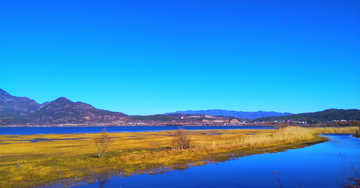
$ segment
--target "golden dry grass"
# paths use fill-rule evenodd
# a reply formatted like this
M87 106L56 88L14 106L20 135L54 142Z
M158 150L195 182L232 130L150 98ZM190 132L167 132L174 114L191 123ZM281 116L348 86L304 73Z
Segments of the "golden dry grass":
M360 128L360 127L355 127L356 126L352 127L330 127L314 128L309 128L310 132L314 134L322 134L339 133L356 133L357 129L359 132Z
M187 168L188 165L201 165L211 162L224 161L230 158L259 153L280 151L289 148L303 147L304 145L298 143L311 141L315 142L323 139L316 136L316 134L325 133L350 132L355 130L354 128L342 129L333 129L289 127L283 129L271 130L204 130L190 131L192 142L192 148L184 150L173 149L172 142L173 131L130 133L108 133L112 137L113 143L102 159L97 158L97 151L93 139L100 134L59 134L14 136L4 135L0 136L0 187L25 187L42 185L61 179L69 179L60 183L66 184L85 180L89 182L96 181L100 174L120 173L124 175L130 175L134 173L151 173L183 168ZM37 139L44 140L36 142L30 142Z

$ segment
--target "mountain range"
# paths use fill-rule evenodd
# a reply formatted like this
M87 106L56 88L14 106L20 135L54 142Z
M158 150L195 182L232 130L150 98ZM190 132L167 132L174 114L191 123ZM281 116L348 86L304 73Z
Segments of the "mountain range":
M250 119L254 119L271 116L284 116L293 114L291 113L284 113L276 112L270 111L272 112L262 111L252 112L236 111L216 109L213 109L209 110L200 110L194 111L190 110L186 111L177 111L173 113L165 113L168 114L180 113L183 114L191 114L195 115L200 114L206 115L221 116L231 116L239 118Z
M123 113L97 109L91 105L81 102L73 102L65 97L61 97L53 101L47 102L40 104L33 100L26 97L15 97L0 88L0 125L17 124L23 124L27 123L34 124L82 124L107 123L125 120L128 116Z
M28 124L45 125L72 124L88 124L90 125L108 123L108 124L127 125L137 122L148 122L148 125L152 125L155 122L183 122L202 121L206 115L216 116L221 119L231 119L236 118L242 121L246 120L261 121L287 120L310 121L352 120L360 120L360 110L345 110L331 109L320 112L297 114L259 111L257 112L230 111L226 110L210 110L188 111L178 111L174 113L170 113L144 116L130 116L123 113L110 111L106 110L98 109L86 103L80 102L74 102L64 97L61 97L55 100L41 104L38 103L34 100L24 97L13 96L0 88L0 125L24 125ZM194 120L193 115L202 115L197 117Z

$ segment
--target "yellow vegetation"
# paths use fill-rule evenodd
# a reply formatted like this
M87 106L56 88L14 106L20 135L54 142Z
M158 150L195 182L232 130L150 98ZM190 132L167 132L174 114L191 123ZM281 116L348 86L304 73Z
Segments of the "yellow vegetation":
M0 187L26 187L42 185L49 183L56 183L56 180L62 179L58 183L65 184L78 183L82 181L91 182L110 174L130 175L134 173L161 173L170 170L186 168L190 165L201 165L212 162L226 161L232 158L258 153L275 152L291 148L303 147L312 142L317 142L325 140L315 135L323 133L346 133L355 132L357 128L313 128L288 127L279 129L252 130L248 129L230 130L204 130L190 131L192 146L188 149L181 150L173 148L172 143L174 131L130 133L108 133L113 142L103 159L99 159L93 139L97 138L100 134L60 134L38 135L24 135L16 136L4 135L0 136Z
M322 128L309 128L310 132L314 134L322 134L339 133L355 133L355 132L360 130L360 127L326 127Z

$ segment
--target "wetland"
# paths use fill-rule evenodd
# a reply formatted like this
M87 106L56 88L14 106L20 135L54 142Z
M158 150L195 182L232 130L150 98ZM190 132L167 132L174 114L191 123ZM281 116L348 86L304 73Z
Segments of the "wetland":
M268 174L270 177L273 170L280 170L285 172L284 179L288 179L288 170L281 168L298 162L281 163L275 164L274 169L266 168L260 169L265 158L261 156L285 155L294 151L301 151L332 142L333 136L318 136L324 133L351 133L356 131L359 127L337 128L313 128L287 127L278 129L227 129L193 130L189 131L192 143L190 148L181 150L173 146L172 141L176 130L171 130L156 132L109 132L108 134L113 142L102 159L97 157L97 150L94 144L94 138L100 135L99 133L47 134L15 135L1 135L0 156L1 164L0 169L1 187L61 186L104 186L104 182L112 185L115 181L120 187L128 182L127 187L142 187L143 183L136 181L132 182L129 180L143 177L151 182L147 187L158 187L163 185L152 182L159 178L181 173L182 174L191 173L195 169L215 168L210 171L206 170L193 177L200 180L206 178L212 181L223 182L223 176L232 177L236 174L242 174L246 171L246 175L242 178L237 178L227 183L231 188L253 182L253 187L260 182L253 178L244 178L251 174ZM227 166L235 161L245 160L251 157L258 159L253 162L240 163L248 167L230 169L218 178L212 178L206 174L211 172L215 174L222 170L214 166ZM189 187L185 185L196 180L187 177L182 184L177 184L178 187ZM273 157L277 160L284 161L292 160L294 155L286 157ZM295 172L304 167L302 162L298 166L290 165ZM350 145L356 149L360 145L355 140ZM305 179L301 183L315 182ZM301 177L304 172L300 171L296 175ZM327 148L333 153L333 145ZM220 184L210 183L214 188ZM199 187L197 183L192 187ZM352 139L358 139L352 137L346 136ZM332 171L338 171L337 167ZM310 175L313 170L309 169ZM329 165L333 164L330 160Z

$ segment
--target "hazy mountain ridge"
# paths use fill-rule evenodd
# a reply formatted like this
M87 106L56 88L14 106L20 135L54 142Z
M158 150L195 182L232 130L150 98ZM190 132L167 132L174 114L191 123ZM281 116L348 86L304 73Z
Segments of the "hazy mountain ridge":
M199 110L177 111L173 113L190 114L194 114L192 115L200 114L218 116L231 116L239 118L250 119L255 119L263 117L272 116L281 116L290 115L293 113L286 113L288 112L283 113L271 111L269 112L265 111L249 112L240 111L228 110L214 109L210 109L212 110ZM172 113L164 113L167 114L174 114Z

